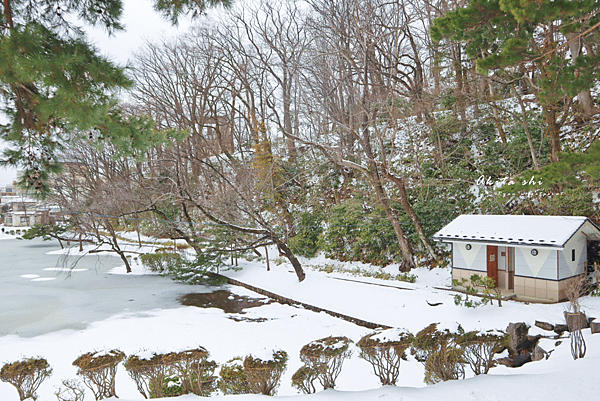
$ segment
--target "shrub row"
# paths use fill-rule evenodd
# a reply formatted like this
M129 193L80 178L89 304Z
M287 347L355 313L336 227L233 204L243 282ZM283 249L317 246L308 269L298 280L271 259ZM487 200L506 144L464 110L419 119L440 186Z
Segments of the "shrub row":
M191 393L201 396L210 396L217 388L224 394L255 394L274 395L287 365L289 355L284 351L274 351L269 360L250 355L243 358L235 358L220 367L219 379L214 374L217 364L209 359L209 351L200 347L180 352L160 353L145 352L127 356L119 350L85 353L75 360L73 365L78 367L78 374L97 400L115 397L115 377L118 364L121 362L145 399L177 396ZM466 332L460 326L457 333L438 329L436 324L432 324L415 335L396 329L377 330L365 336L356 344L360 351L360 357L370 363L382 385L395 385L399 375L401 360L406 360L408 351L425 366L425 382L429 384L465 378L465 366L470 367L475 375L486 374L494 363L494 355L505 350L509 340L508 335L501 332ZM318 383L323 389L334 388L344 361L353 354L349 346L353 343L349 338L329 336L306 344L300 351L300 359L303 364L292 376L292 385L300 391L307 394L316 392ZM35 394L40 385L53 372L48 363L44 358L31 358L5 364L0 371L0 379L15 386L22 401L30 397L36 400ZM74 381L64 380L64 388L55 393L59 401L82 401L84 397L83 389Z

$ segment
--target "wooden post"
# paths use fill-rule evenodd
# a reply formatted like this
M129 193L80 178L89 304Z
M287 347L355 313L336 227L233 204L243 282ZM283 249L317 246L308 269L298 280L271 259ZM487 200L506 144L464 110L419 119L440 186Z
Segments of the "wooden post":
M598 264L598 262L594 262L594 268L596 280L597 289L598 288L599 282L599 276L598 272L600 267Z
M267 265L267 271L270 271L270 268L269 259L267 246L265 246L266 261Z

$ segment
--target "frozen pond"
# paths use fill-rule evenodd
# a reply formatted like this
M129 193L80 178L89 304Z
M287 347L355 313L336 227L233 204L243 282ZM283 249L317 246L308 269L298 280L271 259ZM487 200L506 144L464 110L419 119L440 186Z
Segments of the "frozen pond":
M177 283L168 278L155 275L117 275L109 273L112 268L123 264L119 258L111 255L89 255L84 257L72 256L66 257L47 253L61 248L57 241L27 240L8 239L0 241L0 329L0 335L15 334L24 337L30 337L62 329L83 329L91 322L101 320L121 312L138 312L161 308L173 308L182 307L179 298L191 292L199 293L210 291L214 288ZM69 269L76 260L76 267Z

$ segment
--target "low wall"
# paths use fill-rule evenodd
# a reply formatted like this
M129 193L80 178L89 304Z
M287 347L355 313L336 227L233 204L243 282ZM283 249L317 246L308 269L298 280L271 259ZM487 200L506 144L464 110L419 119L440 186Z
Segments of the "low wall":
M238 280L221 275L218 276L222 277L227 280L227 283L243 287L252 291L269 297L276 300L281 303L296 306L301 306L306 309L318 312L324 312L334 317L342 319L360 326L372 329L381 328L386 329L391 327L389 326L378 324L360 319L354 318L353 317L329 310L281 296L270 291L247 284Z

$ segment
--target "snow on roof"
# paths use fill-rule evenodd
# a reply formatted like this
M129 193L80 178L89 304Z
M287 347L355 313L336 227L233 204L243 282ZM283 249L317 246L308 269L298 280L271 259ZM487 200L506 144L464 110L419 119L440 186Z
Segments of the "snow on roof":
M459 241L504 243L556 247L563 247L576 231L588 221L596 234L600 234L598 227L585 217L512 215L461 215L436 233L433 238L444 242Z

